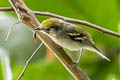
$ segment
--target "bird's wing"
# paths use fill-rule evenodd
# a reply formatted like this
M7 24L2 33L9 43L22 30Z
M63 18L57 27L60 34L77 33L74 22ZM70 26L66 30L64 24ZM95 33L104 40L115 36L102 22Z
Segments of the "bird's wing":
M66 30L68 30L67 33L67 34L72 40L77 41L81 43L82 43L83 40L87 38L88 38L88 36L86 32L80 28L79 27L75 27L74 24L72 27L68 27L70 28Z
M110 59L103 55L103 54L95 45L91 39L89 34L79 27L74 28L76 27L74 25L71 27L69 27L68 35L72 40L77 41L81 43L82 43L82 41L88 40L86 41L90 47L94 48L94 52L95 52L103 58L109 61L110 61Z

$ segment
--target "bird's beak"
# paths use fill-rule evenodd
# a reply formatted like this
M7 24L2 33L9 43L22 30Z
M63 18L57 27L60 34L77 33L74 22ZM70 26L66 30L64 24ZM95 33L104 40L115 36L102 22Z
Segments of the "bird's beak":
M43 30L39 27L38 27L36 28L34 29L36 30Z
M35 31L39 30L43 30L43 28L41 24L39 27L38 25L38 27L33 30L37 30Z
M46 30L42 27L38 27L33 30L39 31L37 30Z

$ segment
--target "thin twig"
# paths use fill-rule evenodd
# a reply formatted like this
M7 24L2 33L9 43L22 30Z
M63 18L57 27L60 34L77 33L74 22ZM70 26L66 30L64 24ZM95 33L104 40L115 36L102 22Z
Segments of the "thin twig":
M22 71L17 80L20 80L24 74L29 64L35 55L41 47L43 44L44 43L40 43L40 44L37 48L29 58L26 62L26 63Z
M10 35L12 29L14 25L21 23L18 21L19 22L15 22L11 24L8 30L7 37L6 35L5 41L7 41Z
M102 27L89 22L82 20L75 19L71 18L69 18L55 14L54 13L46 12L35 11L33 12L37 15L48 16L61 19L67 22L69 22L79 24L84 25L89 27L100 31L106 33L120 38L120 34L116 32L114 32L110 30L106 29Z
M34 11L34 14L37 15L47 16L61 19L67 21L65 22L69 22L79 24L84 25L97 30L107 34L109 34L113 36L119 37L120 39L120 34L116 32L106 29L102 27L89 22L82 20L75 19L62 16L52 13L48 12ZM11 8L0 8L0 11L13 11L13 9Z
M12 8L8 7L2 7L1 9L0 7L0 11L14 11Z

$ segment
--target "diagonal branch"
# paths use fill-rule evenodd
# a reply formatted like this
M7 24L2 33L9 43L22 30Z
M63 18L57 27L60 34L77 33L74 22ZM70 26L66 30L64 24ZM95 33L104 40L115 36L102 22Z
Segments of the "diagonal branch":
M39 50L43 44L44 43L40 43L40 44L37 48L28 59L21 73L17 79L18 80L20 80L24 74L26 70L33 58Z
M113 36L115 36L120 38L120 34L116 32L106 29L102 27L89 22L81 20L73 19L74 18L69 18L62 16L52 13L48 12L34 11L34 14L37 15L47 16L57 18L64 20L68 22L79 24L84 25L97 30L107 34L109 34ZM13 9L11 8L6 8L8 7L4 8L0 8L0 11L13 11Z
M40 40L42 40L42 41L45 45L48 49L49 48L60 61L64 66L71 74L76 80L90 80L86 74L77 66L76 67L74 63L73 65L73 62L71 58L66 54L62 47L58 46L56 43L51 40L51 38L50 38L46 35L39 31L37 31L37 35ZM20 20L20 22L26 25L27 25L27 27L33 31L34 29L40 25L39 21L37 20L34 14L34 12L29 9L25 4L23 0L9 0L9 1L17 15L19 20Z

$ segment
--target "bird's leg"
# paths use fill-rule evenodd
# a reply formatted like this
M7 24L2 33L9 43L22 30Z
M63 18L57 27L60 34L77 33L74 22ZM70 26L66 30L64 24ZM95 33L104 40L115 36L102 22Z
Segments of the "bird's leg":
M79 63L81 55L82 55L83 49L80 49L80 51L77 61L76 61L73 63L77 65Z

